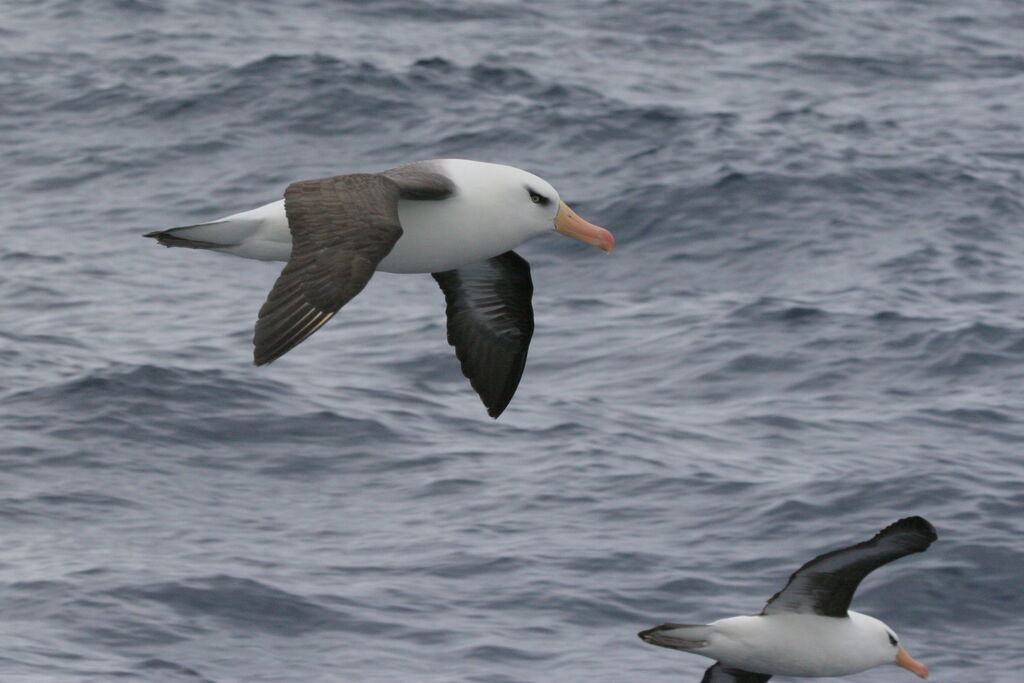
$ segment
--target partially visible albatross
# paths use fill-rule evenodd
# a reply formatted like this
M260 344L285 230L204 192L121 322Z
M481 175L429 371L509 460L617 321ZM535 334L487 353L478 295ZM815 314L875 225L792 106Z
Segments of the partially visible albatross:
M884 664L896 664L925 679L929 674L928 667L912 658L900 644L894 632L879 619L847 609L860 581L874 569L906 555L925 551L937 537L935 530L924 518L914 516L902 519L885 528L870 540L824 554L806 563L791 576L786 586L769 600L760 615L726 618L704 625L664 624L638 633L641 639L654 645L696 653L718 660L704 675L701 683L764 683L774 675L805 677L827 677L848 675Z
M412 163L378 173L344 175L292 183L279 201L213 221L145 234L166 246L213 250L252 259L288 261L259 313L254 339L254 361L257 366L272 362L310 336L362 290L376 270L397 273L431 273L443 291L447 303L448 342L454 347L464 373L492 416L497 418L511 401L522 375L534 326L531 300L533 289L528 262L511 250L534 236L557 231L610 253L615 243L611 232L582 220L564 203L551 185L535 175L510 166L458 159L442 159Z

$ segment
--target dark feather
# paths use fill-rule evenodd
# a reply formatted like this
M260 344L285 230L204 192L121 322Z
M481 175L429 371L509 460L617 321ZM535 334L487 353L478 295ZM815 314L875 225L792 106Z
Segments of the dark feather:
M366 285L379 263L390 251L402 233L397 210L399 191L394 182L378 174L353 174L293 183L285 191L285 207L292 236L291 256L260 311L254 338L254 361L258 366L273 361L313 334Z
M522 375L534 326L531 300L533 287L528 263L514 252L510 251L491 259L433 275L445 294L449 344L454 346L463 372L484 403L491 417L497 418L507 406L516 391Z
M806 563L792 575L784 588L770 598L761 614L794 613L809 613L834 617L845 617L854 594L861 580L874 569L907 555L924 551L938 538L934 527L923 518L914 516L902 519L885 528L870 540L821 555Z
M438 164L432 161L422 161L408 164L384 171L381 175L393 181L398 187L402 199L435 201L444 199L453 195L456 187L449 177L443 174Z
M770 679L773 675L750 672L740 669L726 667L719 662L707 669L700 683L764 683Z
M158 243L166 247L178 247L198 249L214 249L221 248L225 245L205 241L192 239L181 237L175 234L177 231L216 224L214 223L209 223L181 226L165 230L152 232L144 234L143 237L156 239Z
M656 646L685 651L689 651L708 645L706 640L687 639L669 635L665 632L687 627L690 625L671 623L665 623L638 633L638 637L645 642Z

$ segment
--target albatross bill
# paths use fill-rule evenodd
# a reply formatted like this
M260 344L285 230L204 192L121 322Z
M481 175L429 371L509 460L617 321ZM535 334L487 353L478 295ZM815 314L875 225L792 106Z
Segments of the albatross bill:
M614 238L609 231L589 223L581 218L563 202L560 202L558 212L555 218L556 230L562 234L574 238L601 249L608 254L614 249L615 243Z

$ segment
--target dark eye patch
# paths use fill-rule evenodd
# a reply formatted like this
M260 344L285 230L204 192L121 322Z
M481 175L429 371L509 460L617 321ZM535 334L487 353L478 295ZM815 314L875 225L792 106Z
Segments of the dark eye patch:
M550 199L540 194L528 187L526 189L529 195L532 202L539 205L544 206L548 205L550 203Z
M889 632L887 632L891 645L895 646L899 645L897 640L893 634Z

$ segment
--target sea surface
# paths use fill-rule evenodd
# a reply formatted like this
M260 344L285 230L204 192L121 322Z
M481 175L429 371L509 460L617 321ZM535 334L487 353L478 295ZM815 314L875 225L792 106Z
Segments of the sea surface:
M710 660L641 643L636 632L665 621L693 623L758 611L795 568L816 554L862 540L904 515L925 515L941 537L929 551L884 567L865 580L853 605L888 622L938 683L1016 683L1024 666L1024 12L1018 0L540 1L0 0L0 681L641 683L698 681ZM252 324L281 265L160 247L140 233L216 218L278 199L290 181L454 156L519 165L548 179L582 216L613 231L619 244L612 256L553 234L518 249L533 267L537 329L519 393L499 421L488 418L446 343L443 297L431 277L381 274L321 332L268 368L251 365ZM916 680L888 666L848 678L861 683Z

